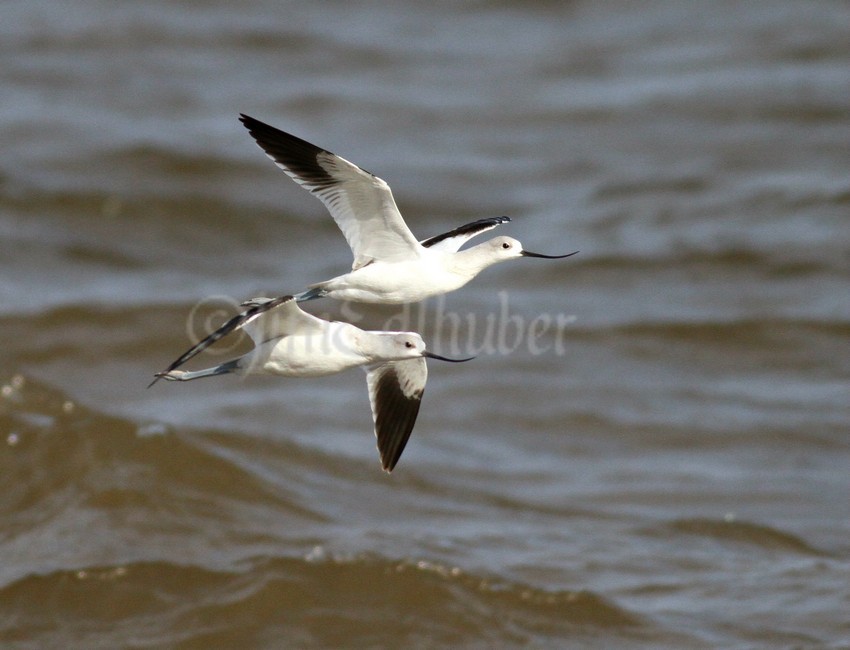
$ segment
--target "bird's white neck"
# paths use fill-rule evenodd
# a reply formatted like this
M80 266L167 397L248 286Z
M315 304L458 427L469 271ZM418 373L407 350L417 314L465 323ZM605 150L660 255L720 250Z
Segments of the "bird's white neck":
M467 249L461 250L451 255L451 267L454 272L472 278L485 269L501 260L492 254L492 249L486 242Z

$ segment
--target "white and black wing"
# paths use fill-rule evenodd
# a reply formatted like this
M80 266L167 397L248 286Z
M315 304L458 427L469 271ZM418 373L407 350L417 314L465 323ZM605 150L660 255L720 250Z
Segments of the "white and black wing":
M394 469L405 447L413 429L419 410L427 378L427 366L424 358L383 363L368 370L367 382L377 441L377 445L383 469L389 473Z
M385 181L339 156L244 114L239 118L265 153L290 177L321 200L343 233L354 255L353 269L357 269L375 260L413 259L421 253L421 247L407 226L398 210L389 186Z
M269 339L290 334L296 331L305 332L314 331L321 328L324 321L302 311L292 296L287 295L273 299L266 299L249 302L247 309L228 320L223 325L193 346L155 377L149 387L165 375L176 369L224 337L242 328L257 345Z
M461 226L450 231L419 242L424 248L449 253L458 251L462 245L472 238L496 227L501 224L512 221L509 217L505 216L481 219Z
M287 296L270 301L274 305L255 299L248 302L250 308L259 310L250 318L245 321L242 327L251 338L255 345L259 345L269 340L295 334L306 335L320 333L325 329L327 322L302 310L293 296Z

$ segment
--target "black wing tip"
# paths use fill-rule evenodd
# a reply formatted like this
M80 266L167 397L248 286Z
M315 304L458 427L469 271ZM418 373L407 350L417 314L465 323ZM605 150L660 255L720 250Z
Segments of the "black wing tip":
M294 138L296 137L268 124L248 115L240 113L239 120L255 140L259 141L262 136L267 138L272 136L288 138Z
M238 118L240 122L248 128L251 128L252 125L259 125L268 126L268 125L253 117L244 113L240 113Z
M375 424L378 450L383 470L390 474L396 466L409 440L417 419L424 389L416 391L412 396L405 395L399 385L398 376L394 369L387 369L379 380L375 398L378 412Z
M408 441L413 428L411 424L410 430L405 434L401 432L396 434L404 437L403 442L396 448L390 448L383 450L379 449L379 453L383 471L390 475L396 467L402 455Z
M258 132L266 131L275 129L269 125L257 119L245 114L240 113L239 120L256 141Z
M295 176L301 182L306 183L310 191L335 185L339 182L317 159L323 155L337 157L334 153L299 137L244 114L240 114L240 120L256 143L270 158L288 173Z
M326 152L326 150L283 130L273 126L246 114L240 113L238 119L246 128L259 144L260 138L280 140L305 147L312 151L321 152Z

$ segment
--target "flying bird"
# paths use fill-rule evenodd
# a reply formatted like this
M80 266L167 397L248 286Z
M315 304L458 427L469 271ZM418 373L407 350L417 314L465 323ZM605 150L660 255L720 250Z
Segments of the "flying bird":
M327 296L336 299L367 303L396 304L412 303L461 288L488 267L502 261L524 257L555 259L569 257L579 251L561 255L545 255L524 250L520 242L510 237L500 236L464 250L459 250L468 240L511 220L506 216L481 219L434 237L420 241L415 238L400 214L388 184L380 178L337 155L242 113L240 120L260 147L287 175L322 201L341 230L353 252L354 259L351 272L312 285L294 298L301 301Z
M324 320L302 311L293 296L288 296L245 303L246 309L190 349L163 371L156 374L150 388L159 378L171 381L188 381L204 377L233 373L238 375L259 374L307 377L330 375L359 365L365 369L378 450L383 469L390 473L396 465L414 428L427 378L426 358L462 363L470 359L450 359L430 352L419 334L411 332L366 331L347 323ZM204 370L186 371L177 368L225 336L239 329L245 330L256 346L243 356Z

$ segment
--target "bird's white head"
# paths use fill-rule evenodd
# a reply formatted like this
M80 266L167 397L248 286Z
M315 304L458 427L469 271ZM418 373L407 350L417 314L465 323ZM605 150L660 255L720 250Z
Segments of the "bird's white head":
M548 255L532 252L525 250L520 242L513 238L505 236L501 236L489 240L486 244L490 247L492 256L498 261L522 257L532 257L548 259L558 259L568 257L577 253L577 251L563 255Z
M425 342L419 334L411 332L401 332L397 333L391 333L386 339L387 348L386 351L390 358L398 360L422 357L426 347Z
M506 236L500 236L492 239L487 242L493 256L499 260L503 260L510 259L522 256L523 251L521 242L513 238Z
M412 332L374 332L379 335L382 342L381 349L377 351L376 357L383 361L394 361L424 357L443 361L458 362L468 361L472 358L454 359L441 356L428 351L424 341L419 334Z

